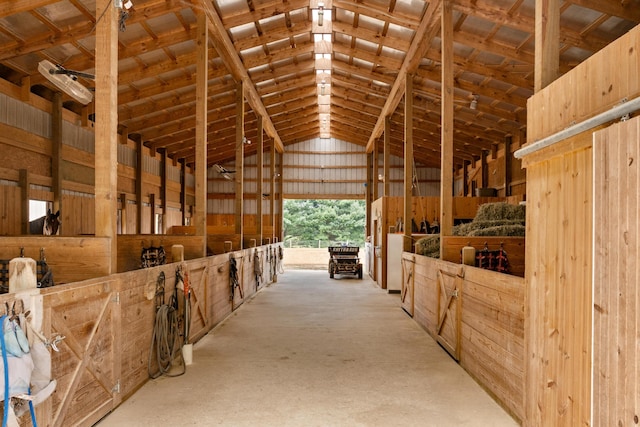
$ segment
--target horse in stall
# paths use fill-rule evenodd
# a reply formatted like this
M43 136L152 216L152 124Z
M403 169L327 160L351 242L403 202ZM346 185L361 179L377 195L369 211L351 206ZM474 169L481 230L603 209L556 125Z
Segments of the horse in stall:
M61 223L60 218L60 211L57 211L55 214L49 209L46 215L30 222L29 225L30 234L35 235L57 235L59 231L59 227Z

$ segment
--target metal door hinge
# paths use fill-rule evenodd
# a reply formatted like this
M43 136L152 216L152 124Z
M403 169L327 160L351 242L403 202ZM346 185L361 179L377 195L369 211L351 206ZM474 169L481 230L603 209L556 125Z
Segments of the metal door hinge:
M113 297L112 302L117 303L115 304L120 304L120 297L119 292L116 292L114 298Z
M113 394L119 394L121 391L120 380L118 379L116 383L112 389L113 390L111 390Z

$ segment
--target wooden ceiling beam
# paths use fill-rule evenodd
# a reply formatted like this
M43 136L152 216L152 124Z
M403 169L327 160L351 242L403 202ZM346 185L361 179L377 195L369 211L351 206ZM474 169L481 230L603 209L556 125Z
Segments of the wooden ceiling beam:
M438 17L441 12L442 0L432 0L429 4L422 18L418 29L408 50L398 75L380 115L366 145L367 152L371 152L373 148L375 140L380 137L384 129L384 123L385 117L391 114L397 107L404 93L405 81L408 73L413 73L418 67L422 59L430 47L432 41L438 32L440 27Z
M241 52L241 51L259 46L266 45L303 34L312 32L312 24L309 20L305 22L299 23L292 27L286 27L275 29L271 29L269 32L261 34L257 36L253 36L233 41L236 51Z
M209 30L212 34L211 41L227 67L231 72L237 82L243 82L246 97L249 104L258 116L263 117L265 133L275 140L276 149L280 152L284 152L284 146L272 122L271 121L258 93L233 45L225 28L218 14L209 0L190 0L196 1L198 6L205 11L210 24Z
M281 0L273 0L258 4L253 11L248 11L244 9L240 9L237 14L229 14L225 16L221 23L227 28L231 29L237 26L258 22L263 19L268 18L282 14L309 7L309 0L289 0L285 2Z
M533 34L535 26L535 17L525 15L522 13L509 13L509 9L503 9L494 2L489 3L487 0L457 0L453 5L454 9L462 13L478 17L498 25L516 29L525 33ZM561 32L559 41L591 52L597 52L606 46L608 42L597 37L593 36L584 36L568 28L564 27Z
M394 10L392 14L387 8L377 6L377 3L365 5L362 3L357 3L340 0L339 2L334 0L332 4L334 8L339 8L356 14L360 14L386 22L411 29L415 31L419 28L420 21L413 15L402 14Z

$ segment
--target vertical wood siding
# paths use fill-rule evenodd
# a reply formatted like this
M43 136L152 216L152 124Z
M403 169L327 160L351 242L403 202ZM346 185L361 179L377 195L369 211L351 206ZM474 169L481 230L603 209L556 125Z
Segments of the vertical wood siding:
M595 209L594 309L593 426L637 426L640 415L640 320L640 292L638 285L640 270L638 259L640 252L640 172L640 117L627 122L614 125L607 129L596 133L594 140L595 176L595 198L598 202Z

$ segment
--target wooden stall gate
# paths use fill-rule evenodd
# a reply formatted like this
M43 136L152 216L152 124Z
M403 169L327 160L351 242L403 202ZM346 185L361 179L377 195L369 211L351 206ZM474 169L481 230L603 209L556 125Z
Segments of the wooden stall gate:
M82 425L91 425L108 413L120 403L120 367L121 317L119 300L120 284L115 280L107 280L101 283L89 284L71 289L65 286L43 295L43 304L46 308L43 320L44 330L50 330L52 335L58 334L64 336L64 346L69 351L52 352L52 366L56 367L57 390L49 401L50 417L52 426Z
M437 283L438 321L436 329L436 341L458 362L460 358L460 341L461 319L462 283L459 279L464 277L464 267L459 267L456 271L452 271L451 266L442 266L438 268L437 277Z
M403 252L401 261L402 263L401 298L401 306L412 318L414 314L414 287L415 265L415 256L409 253Z

